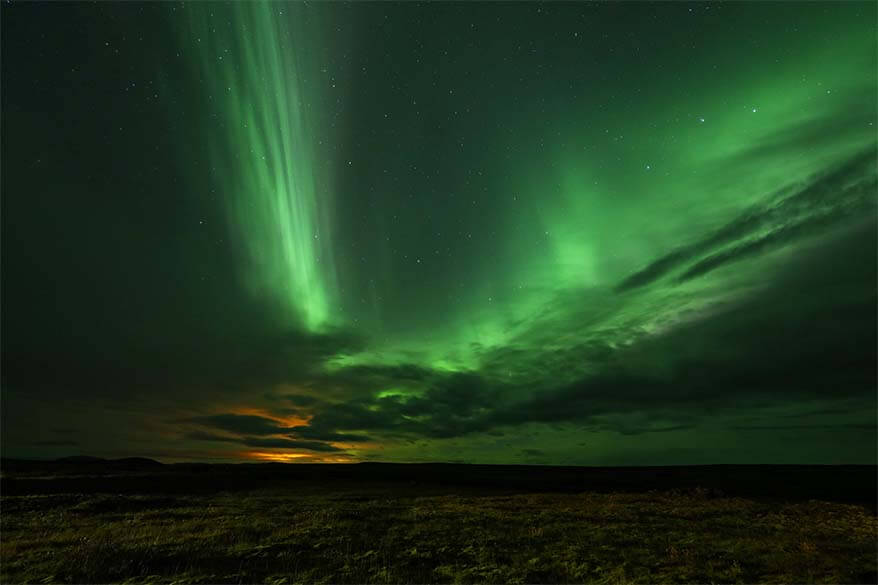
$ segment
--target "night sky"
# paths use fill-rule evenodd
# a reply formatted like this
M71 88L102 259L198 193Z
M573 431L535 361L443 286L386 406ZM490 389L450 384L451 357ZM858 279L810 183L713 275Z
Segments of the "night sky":
M875 3L302 3L2 3L2 444L5 457L146 456L165 461L442 461L605 465L727 463L876 463L877 239L876 199L878 71Z

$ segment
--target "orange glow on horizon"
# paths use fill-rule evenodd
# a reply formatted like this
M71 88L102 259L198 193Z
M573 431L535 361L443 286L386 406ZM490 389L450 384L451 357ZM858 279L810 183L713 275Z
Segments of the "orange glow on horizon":
M281 462L288 463L295 462L318 463L351 463L355 462L352 458L335 455L331 456L317 454L303 453L261 452L253 451L242 453L243 458L248 459L267 462Z

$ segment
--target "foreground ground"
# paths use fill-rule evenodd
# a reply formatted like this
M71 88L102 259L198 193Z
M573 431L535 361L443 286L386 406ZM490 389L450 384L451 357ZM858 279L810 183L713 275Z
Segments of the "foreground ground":
M494 493L469 489L450 490L420 485L289 482L284 485L195 494L127 493L52 493L3 495L1 516L0 579L3 583L31 582L296 583L300 582L367 583L489 582L494 583L657 583L664 582L743 583L875 583L878 530L874 509L855 504L807 500L785 502L769 499L733 497L712 489L692 488L624 493Z

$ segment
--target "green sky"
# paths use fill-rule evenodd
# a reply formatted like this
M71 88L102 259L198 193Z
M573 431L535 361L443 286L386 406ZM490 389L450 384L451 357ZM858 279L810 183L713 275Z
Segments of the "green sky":
M875 3L368 3L3 4L3 454L39 458L71 454L152 456L161 460L440 461L567 464L874 463L876 459L876 109L878 90Z

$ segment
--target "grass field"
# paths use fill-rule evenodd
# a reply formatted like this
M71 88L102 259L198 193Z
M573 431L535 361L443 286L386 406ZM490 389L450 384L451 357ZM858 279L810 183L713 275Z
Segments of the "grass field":
M812 501L782 503L715 495L703 489L621 493L556 493L424 495L384 488L342 489L303 486L193 495L129 494L53 494L3 496L0 580L4 583L134 583L554 583L875 583L878 527L874 511L857 505Z

